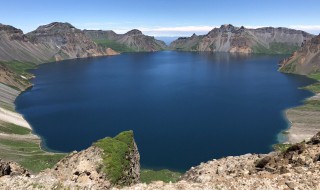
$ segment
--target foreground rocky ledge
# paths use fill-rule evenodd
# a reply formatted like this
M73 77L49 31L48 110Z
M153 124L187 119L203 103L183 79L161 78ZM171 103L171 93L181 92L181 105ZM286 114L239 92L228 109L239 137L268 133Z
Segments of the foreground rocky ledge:
M73 153L61 160L53 169L49 169L37 175L30 175L30 173L15 163L9 162L0 162L0 189L111 189L200 189L297 189L320 189L320 133L311 138L308 142L304 142L293 145L282 152L272 152L266 155L250 154L213 160L192 168L183 175L177 183L154 182L150 184L143 184L139 183L139 172L140 168L139 161L140 157L133 139L133 132L125 132L114 138L107 138L97 142L92 147L78 153ZM114 147L124 146L126 149L124 156L119 158L123 159L120 175L114 180L114 173L115 169L110 162L110 158L117 158L113 161L118 161L117 156L122 155L117 151L113 151Z

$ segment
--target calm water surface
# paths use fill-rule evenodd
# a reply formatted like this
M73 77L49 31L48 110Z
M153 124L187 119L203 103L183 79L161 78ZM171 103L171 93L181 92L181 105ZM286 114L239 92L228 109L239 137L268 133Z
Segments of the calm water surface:
M283 57L258 55L244 56L221 53L214 54L165 51L166 52L125 54L118 56L89 59L72 60L41 65L38 69L32 72L37 76L33 81L34 87L24 93L16 100L17 110L25 116L32 126L35 133L43 137L43 146L50 150L69 152L73 150L80 150L88 147L95 141L107 136L114 136L122 131L132 129L140 151L142 166L155 169L166 168L183 171L204 161L229 155L237 155L250 152L263 153L270 151L272 144L277 143L277 134L287 127L287 122L283 115L283 111L287 108L301 104L303 99L312 95L311 93L297 88L314 82L304 77L285 74L277 72L278 62Z

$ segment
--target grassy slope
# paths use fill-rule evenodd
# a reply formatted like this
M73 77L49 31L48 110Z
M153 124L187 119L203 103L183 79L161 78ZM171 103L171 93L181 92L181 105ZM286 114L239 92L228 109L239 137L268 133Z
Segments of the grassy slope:
M156 171L154 170L146 169L142 169L140 175L140 179L142 183L150 183L153 181L160 181L167 182L167 183L171 181L172 182L177 182L180 177L182 174L178 172L174 172L166 169Z
M0 133L9 134L26 135L31 133L31 130L14 124L4 122L0 122Z
M104 39L106 40L95 40L94 42L101 46L105 48L110 48L118 52L135 52L137 51L133 49L128 46L124 45L112 40Z
M129 164L129 160L126 159L126 155L132 150L134 145L133 144L134 141L133 136L133 132L131 131L125 131L113 138L109 137L102 139L95 143L93 144L96 146L100 148L104 151L104 155L103 160L104 165L102 169L108 176L112 183L117 184L119 180L123 177L123 171L127 170L130 166Z
M26 71L28 70L36 68L36 65L32 63L24 63L16 61L12 61L8 62L1 62L0 64L2 64L6 66L18 74L25 75L29 75L31 74Z
M4 84L14 89L19 90L21 90L18 88L24 87L21 89L24 89L30 86L31 84L29 81L33 76L34 75L28 72L27 71L31 69L35 69L37 67L35 64L29 63L24 63L16 61L12 61L8 62L0 62L0 66L4 67L11 71L9 76L6 77L12 79L10 80L15 82L12 84L16 84L18 86L11 86L9 82L9 84ZM23 76L24 78L20 77ZM4 77L2 76L0 76L0 77Z
M320 111L320 100L318 99L309 99L304 101L304 105L300 106L294 109L309 111ZM315 73L313 74L308 75L308 77L318 80L318 82L315 82L315 83L308 86L302 88L308 90L316 94L320 93L320 73Z
M291 45L284 43L272 42L274 43L270 43L270 47L268 48L259 44L253 47L253 51L254 53L263 54L291 54L295 51L299 49L299 46L297 45Z
M7 160L12 160L17 162L27 169L35 173L37 173L44 169L53 167L57 162L65 156L65 154L48 153L40 149L38 142L21 138L21 139L16 138L14 139L0 139L0 158Z
M38 139L32 137L30 128L29 129L12 124L3 122L0 122L0 133L5 135L0 135L0 159L11 160L17 162L27 169L34 173L37 173L47 168L51 168L55 164L62 158L66 155L64 154L49 153L40 149L40 143ZM11 136L5 136L9 134Z

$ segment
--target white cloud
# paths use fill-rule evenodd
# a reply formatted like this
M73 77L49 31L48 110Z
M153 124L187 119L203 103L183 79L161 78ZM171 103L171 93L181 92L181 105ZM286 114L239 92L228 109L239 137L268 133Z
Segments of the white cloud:
M309 32L319 32L320 30L320 25L292 25L288 27L291 28L300 30L303 30Z

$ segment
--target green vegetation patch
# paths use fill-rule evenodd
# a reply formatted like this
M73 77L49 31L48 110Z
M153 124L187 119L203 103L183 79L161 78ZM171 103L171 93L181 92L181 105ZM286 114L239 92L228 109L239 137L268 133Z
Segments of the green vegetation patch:
M29 141L23 140L16 140L0 139L0 158L8 160L13 160L17 162L27 169L31 171L32 172L37 173L45 169L53 167L57 162L63 158L66 154L50 153L44 151L40 149L39 144L36 142Z
M23 135L30 134L31 132L31 130L27 128L19 126L14 124L3 122L1 122L0 125L0 133L13 134Z
M6 102L4 102L0 100L0 107L13 112L17 112L15 110L15 108L13 104L10 104Z
M320 73L313 73L307 76L310 78L312 78L316 80L320 81Z
M285 65L280 68L279 71L286 73L294 73L296 70L296 66L299 58L296 59Z
M94 42L101 46L105 48L110 48L116 51L121 52L137 52L137 50L133 50L135 49L129 47L129 46L122 44L112 40L104 39L106 40L95 40Z
M294 109L306 111L320 111L320 100L310 99L312 100L306 100L304 103L304 105L294 108Z
M51 168L57 163L64 157L66 156L66 154L54 153L51 154L49 153L45 154L39 154L31 155L28 159L24 159L20 164L24 167L32 171L33 172L37 173L45 169L50 168Z
M292 44L276 42L271 42L269 48L264 46L260 44L257 45L253 47L253 51L254 53L263 54L291 54L295 51L299 49L300 46L296 44Z
M130 166L129 160L126 158L128 154L134 147L133 131L126 131L121 133L115 137L114 138L108 137L98 141L98 142L94 143L94 145L100 148L104 151L103 159L103 163L102 170L106 173L113 184L117 184L125 174L124 173Z
M143 169L142 171L141 169L140 178L141 182L146 183L150 183L154 181L160 181L167 182L167 183L171 181L172 183L177 182L182 174L178 172L174 172L167 169L160 170L156 171L155 170Z
M315 93L320 93L320 82L318 82L313 84L312 84L308 86L301 88L303 89L311 91Z
M277 144L273 145L273 149L276 151L285 152L288 148L292 146L292 144L285 144L279 143L281 144Z
M29 76L31 74L26 72L28 71L26 70L35 69L36 67L36 65L32 63L21 62L15 61L12 61L8 62L1 62L0 64L1 64L5 66L10 69L16 73L21 75L25 75Z

